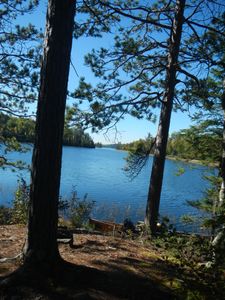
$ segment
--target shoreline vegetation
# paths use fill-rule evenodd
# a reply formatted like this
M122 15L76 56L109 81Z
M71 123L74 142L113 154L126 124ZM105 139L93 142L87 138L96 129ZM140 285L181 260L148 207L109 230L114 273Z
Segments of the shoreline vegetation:
M170 160L184 162L194 164L203 165L211 167L219 167L219 160L221 149L217 146L219 141L217 135L208 134L204 134L198 130L198 126L192 126L191 128L172 133L168 141L166 158ZM119 143L106 145L99 143L95 143L89 134L85 132L80 126L70 126L69 121L66 121L64 129L63 144L65 146L69 146L91 148L102 148L100 147L109 148L135 153L145 153L149 151L151 156L154 151L154 138L149 134L146 139L140 139L127 144ZM19 118L0 113L0 124L2 137L6 144L13 145L17 141L21 143L34 143L35 121L30 118Z
M171 134L168 140L166 152L166 158L170 160L179 161L194 164L203 165L211 167L218 167L221 159L221 154L222 148L217 146L222 144L222 135L214 132L212 129L211 132L205 124L201 124L197 126L191 126L190 128L181 130L177 132ZM155 143L155 139L149 134L145 139L141 139L128 143L123 144L119 143L106 145L96 144L96 147L102 147L113 148L119 150L123 150L127 151L131 154L136 156L140 156L153 155L154 151Z
M117 223L107 222L90 222L94 203L85 198L79 199L75 191L71 200L72 205L64 201L60 202L57 238L60 254L64 260L74 265L74 274L69 273L71 286L68 290L68 281L61 277L57 285L46 284L43 292L37 285L28 289L20 283L8 289L0 289L0 299L6 295L12 297L21 295L21 299L35 299L43 294L43 299L49 299L48 296L54 294L54 298L66 298L71 295L71 290L75 296L80 293L70 278L76 278L76 283L87 281L87 276L90 276L90 272L95 273L94 278L102 273L102 277L95 282L94 290L104 290L107 286L107 292L101 299L115 299L107 296L112 295L116 289L122 290L116 299L124 298L128 299L151 298L153 286L156 299L198 299L209 299L213 298L222 299L224 292L224 266L219 267L213 265L208 267L209 253L205 252L210 246L210 239L206 236L202 236L198 234L185 234L172 230L165 220L160 224L158 234L150 237L148 229L144 226L144 222L140 222L135 225L127 218L122 224L116 228ZM0 239L3 243L0 252L0 278L6 276L21 266L21 253L26 235L28 192L28 187L23 181L14 203L14 213L11 218L0 224ZM63 217L66 208L70 211L70 216L68 220ZM77 268L81 268L79 272L79 281L77 277ZM104 279L106 270L108 275L107 280ZM86 294L88 288L82 285ZM98 293L97 295L94 299L100 299ZM93 277L89 278L93 285ZM109 224L114 226L108 227L104 227ZM132 290L130 286L131 278L132 282Z
M0 122L1 134L3 138L3 142L4 142L8 145L15 145L16 142L23 143L33 143L35 138L35 121L30 118L24 118L14 117L1 113L0 114ZM70 126L67 121L64 128L63 145L66 146L82 147L91 148L96 148L93 140L88 133L84 132L82 128L78 126Z
M214 168L218 168L219 164L220 163L214 162L210 162L194 159L190 159L184 158L168 155L167 154L166 159L174 161L182 162L190 164L193 164L205 166Z
M179 156L175 156L168 154L166 155L166 159L179 162L184 162L184 163L200 165L214 168L218 168L219 167L219 163L218 162L214 162L203 160L191 158L184 158ZM95 144L95 147L98 148L111 148L116 150L123 151L128 153L133 150L132 148L128 149L121 149L121 148L117 146L121 144L110 144L106 145L102 144L101 145L97 144ZM149 154L149 156L153 156L153 154Z

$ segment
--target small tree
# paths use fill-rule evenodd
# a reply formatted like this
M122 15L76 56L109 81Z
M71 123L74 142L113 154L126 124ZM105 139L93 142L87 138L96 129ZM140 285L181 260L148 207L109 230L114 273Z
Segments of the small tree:
M22 177L18 182L18 187L15 193L15 196L13 200L13 204L11 218L11 222L15 224L27 224L28 220L29 202L29 187L26 182Z
M64 215L68 218L72 225L72 226L79 227L86 226L88 223L90 216L95 204L95 201L91 200L88 199L88 195L86 193L83 198L79 198L77 194L77 191L74 189L71 194L71 197L67 200L68 199L63 199L61 200L62 206L63 211L64 209Z

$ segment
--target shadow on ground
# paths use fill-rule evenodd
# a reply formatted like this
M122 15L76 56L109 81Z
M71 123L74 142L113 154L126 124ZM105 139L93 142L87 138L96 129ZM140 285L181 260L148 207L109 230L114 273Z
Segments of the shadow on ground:
M1 286L0 297L1 300L12 299L18 300L35 299L55 299L127 299L175 299L171 292L158 284L152 281L134 273L121 268L118 268L112 271L104 271L93 268L66 263L60 271L56 272L54 278L45 278L45 280L39 276L33 277L29 276L21 278L17 278L17 280L5 285ZM0 282L5 281L2 277Z

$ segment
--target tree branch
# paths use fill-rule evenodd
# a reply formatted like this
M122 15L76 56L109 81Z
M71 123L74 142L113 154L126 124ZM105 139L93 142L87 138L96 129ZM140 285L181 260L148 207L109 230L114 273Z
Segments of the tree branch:
M153 24L151 25L157 26L161 28L162 28L166 29L171 30L171 26L159 23L152 19L143 19L143 18L132 15L125 12L124 11L124 10L116 8L116 7L109 4L100 0L99 1L99 3L103 6L107 7L113 10L117 13L125 17L127 17L134 20L144 23Z

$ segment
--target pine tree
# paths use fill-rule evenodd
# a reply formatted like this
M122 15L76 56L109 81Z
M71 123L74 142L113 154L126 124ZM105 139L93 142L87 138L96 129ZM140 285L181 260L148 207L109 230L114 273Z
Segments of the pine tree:
M172 109L186 109L185 104L190 105L186 96L186 82L191 79L199 84L199 71L200 67L198 55L193 55L188 42L190 37L199 38L200 33L208 28L216 33L217 29L211 25L211 21L220 11L221 5L211 1L202 1L198 4L194 1L187 1L184 15L182 16L183 7L186 1L158 1L152 4L134 1L125 2L91 1L92 6L87 0L82 11L91 14L91 18L85 22L84 26L78 26L81 34L85 33L98 36L99 32L92 26L95 22L100 24L105 34L111 31L116 31L113 48L105 48L95 49L85 57L85 63L89 65L95 76L102 80L94 88L82 78L79 87L72 96L82 101L86 100L90 105L90 112L82 115L84 126L91 124L95 130L108 126L116 125L119 120L128 114L140 119L145 117L148 121L155 120L154 109L160 106L161 112L155 146L154 165L152 171L146 215L146 223L151 225L152 232L155 232L158 214L168 134ZM182 39L181 32L185 32Z
M28 110L30 104L37 100L37 95L38 75L40 59L40 48L41 34L33 25L29 24L26 26L17 25L19 16L32 13L35 8L38 4L37 0L28 1L24 0L20 1L12 0L1 1L0 6L0 75L0 112L6 115L11 115L20 117L24 117L30 113ZM19 144L13 139L2 136L2 130L0 130L0 141L1 147L0 151L0 166L6 165L10 164L4 154L4 147L1 145L5 144L7 150L11 149L16 150L20 149Z
M225 56L225 36L223 35L225 28L225 12L221 10L221 14L213 19L213 25L215 30L208 29L199 40L194 39L191 41L193 46L193 56L197 53L199 58L205 66L208 75L206 79L201 81L201 85L197 86L193 81L189 82L189 92L187 95L188 100L197 102L202 109L202 111L195 117L198 119L206 119L211 121L214 126L219 125L222 130L221 143L218 147L221 153L219 163L219 176L221 184L218 196L215 198L213 206L213 211L216 217L216 224L215 228L217 233L212 243L213 247L215 248L216 252L221 253L221 249L225 248L224 240L225 234L225 215L224 211L225 207L225 83L224 75L225 71L225 66L224 62Z
M62 147L65 108L67 93L67 87L69 71L73 29L76 2L73 0L49 0L48 5L46 21L46 27L44 43L44 52L41 69L39 94L38 99L37 116L35 132L35 140L33 152L31 178L29 209L28 231L26 243L24 249L24 261L22 266L14 273L3 281L3 285L11 284L15 280L29 280L29 278L37 278L41 274L38 278L43 280L48 276L53 276L56 268L61 265L62 260L59 254L57 242L58 206L61 167Z
M62 146L65 108L70 61L70 55L72 43L72 37L75 9L75 0L49 0L46 21L46 28L44 48L44 54L42 63L36 125L35 138L32 162L29 217L28 230L28 235L25 252L25 266L36 268L48 267L51 273L51 268L58 264L60 259L57 242L58 206L61 168Z

